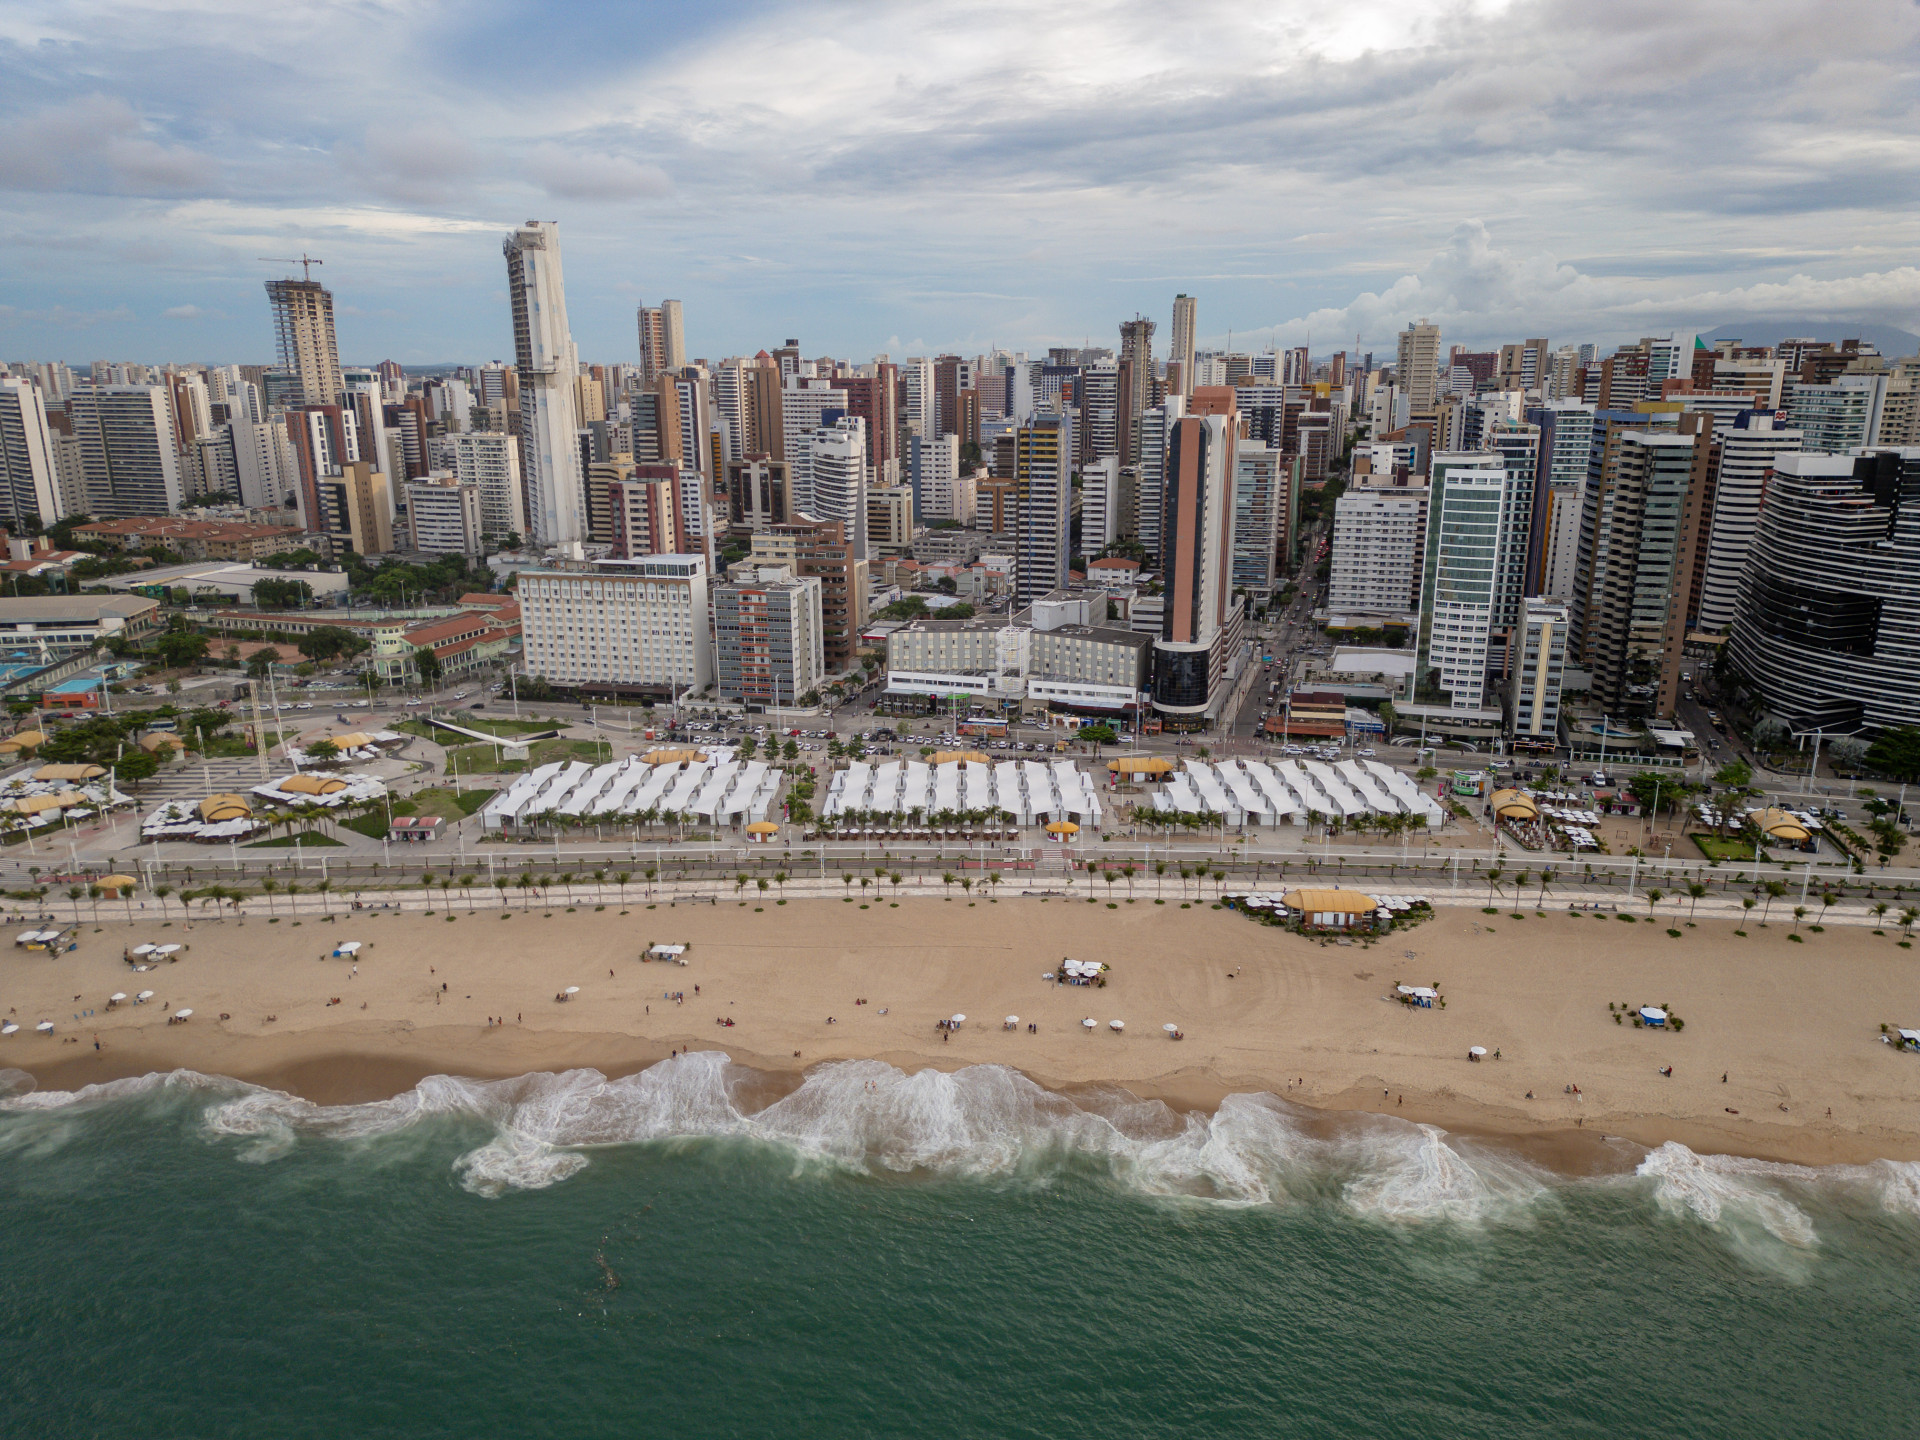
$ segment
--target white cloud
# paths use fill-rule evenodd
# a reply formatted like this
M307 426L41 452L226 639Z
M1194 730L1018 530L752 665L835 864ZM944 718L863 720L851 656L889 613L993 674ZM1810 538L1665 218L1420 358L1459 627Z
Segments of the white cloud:
M100 191L141 196L203 191L217 183L219 168L212 158L184 147L164 145L148 137L140 120L125 100L92 93L36 112L0 128L0 189L39 191Z
M657 166L642 164L622 156L574 151L556 144L537 148L524 166L526 177L555 199L622 202L663 195L671 188L666 173Z
M175 319L197 319L207 313L198 306L190 303L166 308L163 313L166 318Z

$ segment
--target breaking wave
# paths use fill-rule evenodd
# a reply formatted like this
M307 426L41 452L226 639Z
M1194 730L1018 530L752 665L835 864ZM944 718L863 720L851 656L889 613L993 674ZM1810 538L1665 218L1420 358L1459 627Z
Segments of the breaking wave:
M1448 1221L1468 1225L1524 1220L1561 1182L1502 1150L1388 1116L1319 1113L1265 1093L1230 1095L1214 1113L1184 1112L1112 1087L1068 1094L1047 1090L1014 1069L994 1064L908 1073L876 1060L819 1065L781 1097L759 1104L762 1077L716 1051L675 1057L618 1080L587 1069L484 1082L436 1074L391 1100L326 1107L277 1091L183 1070L111 1082L72 1092L37 1092L20 1072L0 1072L0 1155L56 1145L85 1110L155 1094L200 1106L207 1134L237 1140L242 1161L269 1164L304 1141L367 1142L438 1121L466 1122L492 1133L452 1162L461 1185L486 1196L553 1186L586 1169L597 1146L732 1138L779 1147L798 1168L1044 1181L1072 1165L1148 1197L1253 1206L1332 1200L1354 1215L1390 1222ZM1778 1250L1806 1252L1819 1244L1806 1197L1839 1188L1880 1211L1920 1218L1920 1163L1889 1162L1818 1169L1696 1153L1672 1141L1648 1153L1628 1183L1646 1186L1666 1213Z

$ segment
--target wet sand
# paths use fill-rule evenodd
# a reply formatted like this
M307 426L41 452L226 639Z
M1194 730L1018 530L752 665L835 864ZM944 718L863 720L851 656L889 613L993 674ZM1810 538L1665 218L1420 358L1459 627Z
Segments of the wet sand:
M1920 1158L1920 1060L1880 1043L1879 1025L1920 1023L1913 952L1855 925L1789 942L1789 922L1734 937L1732 920L1704 920L1674 940L1654 925L1551 912L1518 920L1457 906L1371 945L1320 943L1210 907L1004 898L994 902L920 896L870 906L824 900L563 909L420 913L359 912L334 918L82 925L80 950L57 957L14 949L0 956L0 1010L23 1028L0 1042L0 1067L23 1069L47 1090L180 1067L226 1075L333 1104L386 1097L435 1072L486 1078L582 1067L626 1075L683 1048L722 1050L765 1073L774 1093L823 1060L872 1057L908 1069L1003 1062L1058 1090L1113 1083L1182 1108L1212 1108L1226 1093L1263 1090L1324 1110L1372 1110L1502 1141L1557 1169L1586 1172L1619 1163L1608 1137L1812 1164ZM1687 1027L1675 1035L1613 1023L1607 1005L1669 1004ZM1041 979L1065 956L1109 962L1106 988L1065 987ZM178 962L135 975L121 951L144 940L190 945ZM1387 999L1395 982L1440 985L1447 1007L1415 1012ZM691 943L687 966L638 961L647 943ZM152 1004L105 1009L108 995L150 988ZM357 965L321 956L346 939L365 942ZM969 1020L947 1040L935 1022L959 1012ZM185 1005L192 1021L168 1026L165 1015ZM1472 1044L1502 1056L1469 1063Z

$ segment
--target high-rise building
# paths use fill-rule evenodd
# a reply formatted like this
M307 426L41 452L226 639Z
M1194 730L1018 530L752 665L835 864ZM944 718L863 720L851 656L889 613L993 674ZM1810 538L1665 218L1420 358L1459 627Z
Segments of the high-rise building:
M1222 645L1232 601L1231 552L1238 420L1233 391L1225 387L1196 387L1188 412L1168 425L1165 471L1160 503L1164 604L1161 632L1153 654L1152 704L1163 720L1187 725L1203 720L1215 702L1226 659Z
M787 382L780 394L785 459L792 488L793 505L797 511L813 513L813 485L810 468L812 434L828 422L828 416L848 413L847 393L826 379L800 376Z
M1068 566L1071 516L1071 483L1072 425L1065 415L1035 414L1032 423L1015 431L1014 485L1016 546L1014 588L1017 603L1025 603L1065 584Z
M789 494L788 467L784 461L761 455L751 455L726 465L725 473L730 527L751 532L787 522L794 517Z
M938 434L937 401L933 364L925 358L911 358L898 367L903 395L902 420L910 434L928 438Z
M97 519L166 514L179 508L185 496L166 389L159 386L134 385L80 386L68 400L67 412L74 436L80 441L85 473L87 512Z
M706 557L696 554L658 554L595 563L588 571L523 571L516 591L521 607L525 673L587 693L660 698L704 690L714 679Z
M1231 584L1261 598L1272 594L1281 584L1280 550L1291 493L1292 468L1286 456L1272 448L1244 441L1236 445L1232 505Z
M1738 610L1739 594L1768 486L1778 457L1800 452L1802 434L1783 425L1778 411L1756 410L1737 415L1729 429L1716 426L1713 433L1718 453L1697 601L1697 627L1723 633L1732 625Z
M1483 709L1503 564L1502 543L1511 533L1507 511L1515 492L1501 455L1484 452L1442 452L1433 456L1420 597L1421 628L1416 672L1417 698L1426 703L1444 703L1454 710Z
M428 442L432 468L452 471L461 481L473 481L478 487L483 534L501 541L509 536L527 537L526 497L520 470L521 450L516 438L503 432L471 431L450 433Z
M865 561L870 555L867 506L867 439L865 422L856 416L840 414L808 435L807 468L810 496L803 512L819 520L841 522L858 560Z
M333 404L343 387L335 333L332 295L318 281L287 279L264 282L271 308L280 370L296 378L299 404Z
M639 306L637 312L641 374L650 383L663 375L675 373L686 364L681 302L677 300L665 300L657 307Z
M1592 675L1592 695L1613 713L1672 716L1679 692L1679 674L1688 620L1692 612L1697 549L1703 539L1711 478L1711 416L1683 413L1678 431L1639 430L1622 433L1593 502L1595 516L1581 636L1583 665Z
M12 535L30 533L63 517L58 496L52 438L42 394L32 380L0 374L0 521Z
M1785 454L1777 457L1752 546L1729 648L1733 670L1764 708L1799 729L1824 728L1826 735L1878 732L1920 724L1920 588L1913 581L1920 568L1920 448L1908 447L1845 455Z
M480 490L477 482L461 480L449 471L405 482L405 493L412 550L432 554L463 554L473 561L485 555Z
M794 576L780 569L769 569L763 576L718 584L713 590L716 690L722 700L737 700L754 709L795 705L824 681L823 588L818 576Z
M354 460L346 462L336 473L322 477L318 483L321 524L337 549L351 549L362 556L389 553L395 549L392 522L394 507L388 495L388 477L370 462Z
M1429 492L1423 487L1368 487L1350 488L1335 501L1327 599L1328 611L1345 614L1410 614L1417 608L1424 558L1423 543Z
M826 665L830 672L844 672L854 664L867 615L869 563L855 554L855 548L839 521L802 520L756 532L748 561L756 565L786 565L797 575L818 577L822 586L822 631Z
M1430 410L1438 403L1441 374L1441 334L1438 326L1423 319L1399 333L1396 369L1396 385L1406 396L1410 410L1416 413Z
M1842 374L1828 384L1791 383L1785 401L1789 425L1803 434L1802 448L1808 453L1845 454L1878 444L1880 423L1889 376L1882 374Z
M567 322L557 221L529 221L504 241L515 342L521 430L522 473L527 492L532 539L543 546L575 547L586 538L583 484L575 438L580 425L574 402L578 359Z
M1148 409L1137 419L1137 510L1139 543L1151 556L1162 557L1163 496L1168 436L1172 425L1186 410L1185 397L1171 396L1162 404Z
M1098 555L1117 540L1120 534L1121 468L1116 456L1086 463L1081 470L1076 552L1090 557Z
M613 557L628 559L650 555L688 553L691 549L683 523L680 478L671 466L650 465L630 467L631 473L609 484L607 495Z
M1121 340L1119 360L1127 369L1130 380L1125 397L1127 404L1125 419L1129 422L1144 413L1153 402L1151 392L1155 375L1152 342L1156 322L1137 316L1133 320L1121 322L1119 327Z
M1543 597L1528 597L1511 635L1507 669L1511 678L1508 695L1510 732L1517 744L1536 749L1550 749L1557 746L1563 675L1565 668L1569 622L1568 609L1564 601Z
M1181 383L1179 393L1190 396L1195 383L1195 340L1197 320L1197 299L1182 292L1174 298L1168 362L1170 368L1178 364Z
M971 511L963 518L953 512L953 483L959 474L959 442L957 436L914 433L909 438L908 484L913 489L916 512L927 520L956 520L964 524L971 520Z
M1537 484L1525 588L1527 594L1566 597L1573 595L1578 571L1583 504L1591 456L1594 408L1576 400L1555 400L1525 411L1526 421L1537 428L1539 436L1539 467L1545 482L1544 494Z

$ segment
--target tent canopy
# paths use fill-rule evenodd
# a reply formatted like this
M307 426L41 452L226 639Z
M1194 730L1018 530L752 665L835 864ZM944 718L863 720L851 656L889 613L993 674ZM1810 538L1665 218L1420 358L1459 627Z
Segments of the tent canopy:
M972 750L952 750L950 751L936 751L931 758L931 763L935 765L945 764L950 762L988 764L994 763L987 754Z
M1491 797L1491 804L1497 817L1526 820L1538 819L1539 815L1538 807L1531 797L1516 789L1508 788L1495 791Z
M241 794L223 793L210 796L200 802L198 808L201 820L211 823L239 819L251 818L252 812L250 802Z
M47 764L38 768L32 777L37 781L79 781L99 778L106 773L105 767L89 764Z
M42 731L34 729L21 731L0 740L0 753L15 753L19 751L36 749L46 741L46 734Z
M1338 913L1354 915L1366 913L1378 908L1378 901L1356 890L1332 889L1301 889L1287 893L1285 902L1289 909L1311 913Z
M1811 838L1811 832L1801 820L1787 811L1774 807L1749 811L1748 819L1764 834L1775 839L1796 842L1803 842Z
M1170 774L1176 769L1176 763L1171 758L1160 756L1128 756L1114 759L1108 763L1109 772L1117 774Z
M777 833L779 829L778 824L770 821L760 821L748 825L745 829L747 834L770 835Z
M1080 827L1075 823L1068 821L1053 821L1044 826L1047 833L1057 835L1070 835L1078 833Z
M688 749L661 749L650 751L639 757L641 763L652 765L691 763L704 763L708 757L704 752Z
M115 874L103 878L95 883L103 890L133 890L138 883L134 877L122 874Z
M318 795L328 795L347 788L345 780L302 773L292 776L280 782L279 789L285 793Z

